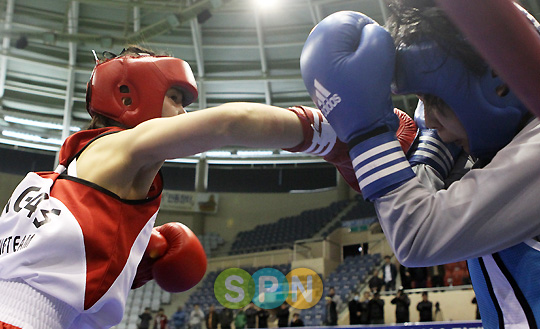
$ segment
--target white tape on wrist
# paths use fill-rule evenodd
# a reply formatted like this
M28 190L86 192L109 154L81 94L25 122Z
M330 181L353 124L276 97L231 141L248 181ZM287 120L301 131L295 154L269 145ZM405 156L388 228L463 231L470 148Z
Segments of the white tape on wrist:
M313 136L311 145L308 149L303 152L307 153L322 156L326 156L330 152L334 146L337 140L337 136L334 130L330 125L326 118L322 114L320 111L314 109L308 108L304 108L308 111L311 111L314 120L310 127L313 129Z

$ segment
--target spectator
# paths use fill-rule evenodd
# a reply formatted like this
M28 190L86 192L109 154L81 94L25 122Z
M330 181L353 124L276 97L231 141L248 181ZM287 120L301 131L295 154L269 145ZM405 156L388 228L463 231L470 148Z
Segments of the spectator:
M245 311L246 321L247 328L256 328L257 315L257 311L253 302L250 302L247 307Z
M336 295L335 288L332 286L330 286L328 292L328 296L332 298L332 299L336 304L336 309L340 309L340 305L342 304L342 300L340 296L338 295Z
M323 323L324 325L331 326L337 325L337 311L336 304L330 296L326 296L328 297L325 297L326 302Z
M353 299L350 300L348 304L349 314L349 321L351 325L357 324L361 324L361 316L362 312L361 305L358 292L357 291L354 295Z
M403 289L401 289L397 291L396 295L391 301L391 303L396 305L396 323L402 323L409 322L410 320L409 312L410 300L407 295L407 294L404 293Z
M259 309L257 312L258 324L258 328L268 328L268 323L269 313L267 310L260 308Z
M208 313L205 317L206 328L209 329L216 329L218 326L219 320L219 316L215 310L215 306L213 305L214 304L210 305Z
M373 272L373 277L369 280L368 285L369 283L369 287L372 293L378 293L380 292L383 285L384 285L384 281L379 276L379 272L376 268Z
M147 306L144 310L144 312L139 315L139 320L138 329L149 329L150 327L150 321L153 319L150 308L148 307Z
M284 302L277 311L276 316L278 320L278 327L288 327L289 323L289 315L290 315L288 303Z
M369 303L371 299L371 292L369 291L365 291L363 295L363 299L360 303L361 309L361 315L360 320L361 324L369 324Z
M475 304L476 308L475 315L475 319L480 320L481 318L479 310L477 303L477 301L476 297L473 297L472 302L471 300L472 304Z
M412 285L413 288L426 288L427 284L428 272L426 267L416 267L412 268L409 268L409 272L411 273Z
M298 313L294 313L293 316L293 318L290 324L290 327L302 327L304 326L304 322L303 321L300 317L300 314Z
M430 267L429 268L429 275L431 278L431 283L432 287L442 287L446 284L444 284L445 270L445 266L443 265L438 265Z
M385 263L383 266L383 278L385 289L385 291L395 291L397 273L397 269L395 265L391 263L391 257L387 255L384 258Z
M221 328L222 329L230 329L231 325L234 320L234 315L232 310L228 308L225 308L220 312L219 317L219 321Z
M240 309L236 314L234 321L236 329L246 328L247 318L246 320L246 315L243 309Z
M404 290L410 289L412 288L411 284L412 280L410 271L408 267L404 267L406 266L400 264L400 272L401 284Z
M384 300L380 299L380 295L379 292L375 292L372 299L369 301L368 305L369 323L372 324L384 324L384 304L385 304Z
M435 304L434 321L444 321L444 318L442 310L441 311L439 302L436 302Z
M422 301L418 303L417 308L419 312L420 322L428 322L433 321L433 307L432 303L428 299L428 293L424 291L422 294Z
M154 320L154 323L153 328L156 329L167 329L168 319L166 315L164 313L164 309L162 308L161 307L158 311Z
M171 322L173 329L184 329L186 325L188 318L188 316L181 306L179 306L176 312L172 315L170 324Z
M202 329L202 323L205 318L204 312L201 310L199 304L194 304L194 307L190 314L189 322L190 329Z

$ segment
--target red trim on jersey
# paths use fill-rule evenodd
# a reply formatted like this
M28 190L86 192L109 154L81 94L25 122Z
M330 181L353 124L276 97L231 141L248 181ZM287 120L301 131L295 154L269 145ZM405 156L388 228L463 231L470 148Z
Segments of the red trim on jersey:
M0 321L0 329L22 329L22 328L14 326L15 325L8 324Z
M77 220L83 232L87 266L87 272L84 308L88 309L104 295L114 282L125 266L132 247L137 237L148 221L158 210L161 198L157 198L145 203L135 204L129 204L104 193L97 193L94 188L71 180L57 179L51 194L55 197L61 199Z
M101 135L105 133L121 131L121 130L125 130L119 127L104 127L106 128L93 129L80 131L68 137L63 144L59 153L59 163L65 166L67 166L74 156L83 148L96 137Z
M148 194L148 198L144 200L123 200L111 193L91 183L81 179L60 179L65 175L59 177L59 173L39 173L41 177L55 180L50 196L60 199L77 220L83 233L87 267L84 306L85 310L91 308L110 288L125 267L133 244L146 224L159 209L163 185L161 175L157 175ZM116 127L84 131L74 134L63 144L60 160L69 161L82 149L99 135L120 130Z

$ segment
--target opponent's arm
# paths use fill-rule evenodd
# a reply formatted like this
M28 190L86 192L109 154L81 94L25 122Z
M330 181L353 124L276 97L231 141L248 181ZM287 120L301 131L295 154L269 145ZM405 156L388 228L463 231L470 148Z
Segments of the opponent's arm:
M395 190L376 200L375 204L381 225L399 261L406 266L428 266L478 257L496 252L528 240L537 247L540 243L531 239L540 235L540 223L537 219L540 212L540 204L536 201L538 184L540 184L540 169L537 149L540 141L535 131L526 131L498 153L489 165L481 169L473 169L445 190L434 193L416 180L412 180Z
M423 102L419 99L414 115L414 120L418 128L418 132L417 137L407 155L410 163L417 176L426 186L432 188L434 192L445 187L446 180L450 175L458 158L462 153L462 149L456 145L451 143L444 143L438 135L436 130L427 128L425 123L424 108ZM457 173L457 170L452 173Z

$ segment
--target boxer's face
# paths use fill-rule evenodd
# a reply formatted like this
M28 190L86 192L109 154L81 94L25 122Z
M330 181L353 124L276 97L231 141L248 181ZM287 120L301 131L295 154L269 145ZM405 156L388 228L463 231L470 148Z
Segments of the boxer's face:
M163 104L162 113L162 117L169 117L174 116L185 113L184 108L182 104L183 100L183 94L179 89L172 87L166 93Z
M454 112L447 104L440 104L434 105L425 102L422 96L418 96L424 103L424 107L425 123L428 128L437 130L439 137L446 143L453 143L464 148L465 152L469 153L469 145L467 133L463 125Z

